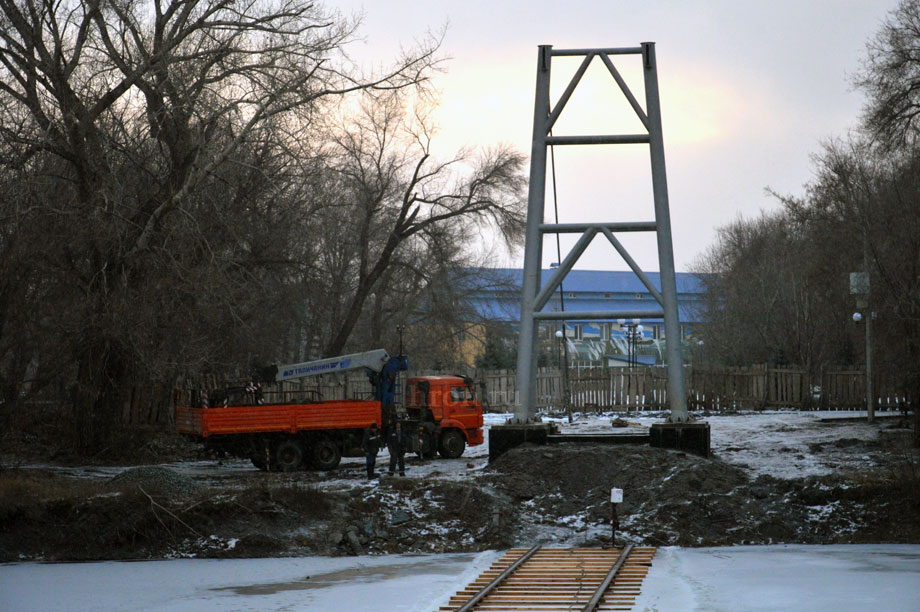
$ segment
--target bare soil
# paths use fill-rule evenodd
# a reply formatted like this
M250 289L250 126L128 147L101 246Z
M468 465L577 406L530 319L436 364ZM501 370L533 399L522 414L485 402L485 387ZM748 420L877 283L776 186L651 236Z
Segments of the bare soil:
M67 456L39 467L23 456L5 455L0 468L0 562L31 560L57 561L197 557L240 557L478 551L539 542L569 545L610 545L610 482L629 492L619 510L618 542L691 546L784 543L920 543L920 471L915 450L883 446L883 441L841 438L809 449L814 453L838 458L842 453L883 455L888 458L871 471L839 471L827 476L789 479L749 476L749 472L718 457L703 458L680 452L637 446L522 446L484 467L484 459L443 461L443 469L413 470L417 460L408 461L409 477L385 477L368 483L361 465L350 463L333 472L265 473L250 469L216 467L208 477L174 467L195 458L198 448L161 432L138 444L140 464L152 457L177 461L173 465L120 470L118 475L76 476L60 467L74 459Z
M802 543L812 544L885 542L920 543L920 500L908 464L898 471L885 470L872 473L841 473L828 476L786 480L763 476L751 480L744 470L715 458L703 458L679 452L636 446L602 447L573 447L565 448L522 448L499 458L491 468L499 473L490 479L514 498L522 509L514 517L519 539L544 540L548 537L573 542L564 529L574 527L586 544L609 544L610 490L606 483L615 482L629 493L617 510L624 538L632 542L657 545L710 546L741 544Z

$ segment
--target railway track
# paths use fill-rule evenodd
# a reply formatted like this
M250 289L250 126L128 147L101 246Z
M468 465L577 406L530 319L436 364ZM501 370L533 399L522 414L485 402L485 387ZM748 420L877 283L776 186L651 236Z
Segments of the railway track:
M511 549L472 583L452 597L448 606L439 608L439 612L530 611L570 611L587 612L631 609L656 552L655 547L634 547L630 545L623 548L551 548Z

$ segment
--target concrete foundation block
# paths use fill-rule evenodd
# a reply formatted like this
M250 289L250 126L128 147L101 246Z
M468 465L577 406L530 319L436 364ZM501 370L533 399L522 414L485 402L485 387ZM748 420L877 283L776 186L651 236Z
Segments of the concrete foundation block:
M537 423L533 424L494 425L489 430L489 461L491 462L508 450L524 443L543 445L548 444L548 437L557 432L556 426L550 423Z
M708 458L710 451L710 427L708 422L695 422L693 423L658 423L652 424L649 431L650 435L650 446L660 448L676 449Z

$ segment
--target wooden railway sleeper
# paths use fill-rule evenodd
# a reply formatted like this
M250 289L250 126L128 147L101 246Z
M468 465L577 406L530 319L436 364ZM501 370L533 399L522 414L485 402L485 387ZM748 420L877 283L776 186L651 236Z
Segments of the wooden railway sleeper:
M509 576L519 567L541 548L541 545L535 545L526 552L499 575L477 593L464 604L455 612L469 612L483 599Z
M452 597L450 605L440 609L446 612L469 612L473 610L577 610L595 612L599 609L626 609L634 602L655 552L653 548L635 547L630 545L618 552L613 549L541 549L538 545L525 552L513 551L480 575L478 579ZM598 585L589 602L583 608L584 597L591 593L589 585Z

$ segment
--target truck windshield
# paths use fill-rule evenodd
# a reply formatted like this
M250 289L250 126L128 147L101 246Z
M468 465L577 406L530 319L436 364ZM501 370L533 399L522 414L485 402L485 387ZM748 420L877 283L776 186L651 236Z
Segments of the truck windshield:
M454 401L467 401L473 399L472 390L468 387L451 387L451 399Z

